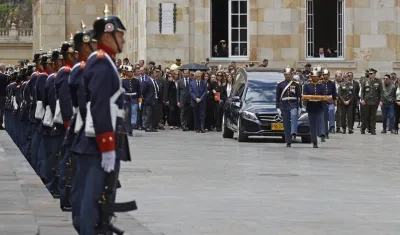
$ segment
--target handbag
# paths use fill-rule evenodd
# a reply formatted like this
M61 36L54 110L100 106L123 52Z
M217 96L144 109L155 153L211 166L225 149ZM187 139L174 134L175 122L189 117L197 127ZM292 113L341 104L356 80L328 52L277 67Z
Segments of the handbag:
M214 95L214 100L217 102L221 101L220 100L220 92L216 92Z

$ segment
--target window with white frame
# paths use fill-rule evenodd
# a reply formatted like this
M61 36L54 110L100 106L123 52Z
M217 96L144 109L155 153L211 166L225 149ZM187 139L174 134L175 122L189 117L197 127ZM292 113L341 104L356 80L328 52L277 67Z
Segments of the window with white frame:
M220 59L232 58L236 60L244 59L248 59L249 53L249 32L248 28L249 18L249 0L211 0L211 30L212 34L211 37L212 44L211 51L213 59L222 58Z
M344 11L345 9L344 0L334 0L330 1L322 0L306 0L306 59L320 59L324 60L337 59L344 59L344 50L345 46L344 37L345 34L344 29Z

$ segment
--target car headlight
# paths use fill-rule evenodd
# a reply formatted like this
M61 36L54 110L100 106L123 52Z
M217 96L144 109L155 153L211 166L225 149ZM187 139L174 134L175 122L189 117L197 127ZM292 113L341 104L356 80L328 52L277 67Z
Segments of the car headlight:
M301 121L308 120L308 113L305 113L301 114L298 120Z
M247 119L254 120L258 120L258 119L255 114L247 111L243 111L242 114L243 117Z

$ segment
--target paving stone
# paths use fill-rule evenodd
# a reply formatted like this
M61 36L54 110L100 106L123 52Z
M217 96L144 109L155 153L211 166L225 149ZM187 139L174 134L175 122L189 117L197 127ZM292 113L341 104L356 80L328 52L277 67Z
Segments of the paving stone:
M206 235L237 235L250 234L254 235L277 234L336 234L347 235L362 234L366 235L389 234L397 234L400 227L400 200L399 193L400 163L396 146L399 136L387 134L369 135L360 135L358 130L352 135L335 134L325 143L320 143L320 148L314 150L310 144L294 143L290 149L278 139L252 139L247 143L239 143L234 139L223 139L220 133L197 134L188 132L166 130L155 133L136 132L142 136L130 138L132 162L123 163L120 178L123 188L118 191L117 200L124 201L133 199L137 201L139 209L130 213L154 234L177 235ZM150 170L141 172L130 170L135 168Z

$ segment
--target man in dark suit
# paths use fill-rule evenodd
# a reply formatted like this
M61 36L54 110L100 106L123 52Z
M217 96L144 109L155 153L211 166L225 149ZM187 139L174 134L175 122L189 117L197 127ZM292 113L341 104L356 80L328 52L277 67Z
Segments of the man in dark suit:
M3 130L3 118L5 105L6 95L6 90L8 77L5 73L5 66L4 64L0 64L0 130Z
M139 80L141 88L142 88L145 81L149 79L149 76L146 74L145 73L144 67L139 67L136 71L136 78ZM138 118L137 122L137 126L138 130L142 130L144 129L143 124L143 114L144 106L143 101L142 103L140 99L139 101ZM141 96L140 98L142 98Z
M190 105L191 101L189 89L190 83L191 82L189 70L184 70L183 73L183 78L179 80L178 85L178 91L179 97L178 106L180 107L181 113L180 111L181 126L183 130L184 131L188 131L188 122L190 115L191 108Z
M194 76L195 80L192 81L191 80L189 90L190 88L191 105L193 109L194 118L195 122L195 129L197 133L202 132L200 133L205 133L205 128L204 130L205 122L206 98L207 90L207 86L205 81L201 80L202 72L197 70Z
M355 122L356 114L356 110L359 104L360 99L359 95L360 91L360 83L354 80L353 74L352 72L348 72L347 75L349 78L349 80L352 84L353 82L353 89L355 96L355 102L353 102L352 113L352 126L350 127L353 127Z
M157 82L155 80L156 72L155 70L151 70L149 75L151 76L143 81L142 85L143 109L143 129L144 127L146 132L157 132L156 127L155 125L154 127L154 115L156 110L155 110L157 106L159 89Z

